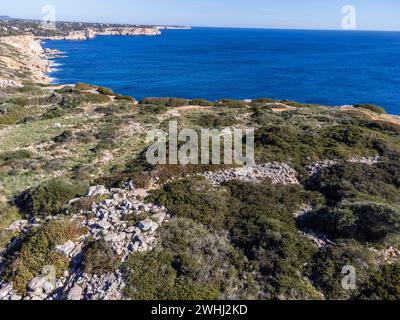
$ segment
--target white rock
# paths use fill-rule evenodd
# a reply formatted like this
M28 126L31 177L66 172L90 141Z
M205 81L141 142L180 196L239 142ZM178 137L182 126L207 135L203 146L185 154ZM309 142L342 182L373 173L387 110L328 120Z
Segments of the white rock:
M109 193L109 192L106 188L106 187L102 185L97 185L99 186L94 186L90 187L88 192L87 197L91 197L99 195L104 195Z
M107 221L99 221L101 222L97 222L97 226L105 230L107 230L111 228L112 226L112 224Z
M62 254L67 257L70 257L71 253L72 253L76 246L76 244L72 241L68 241L68 242L60 246L58 246L56 247L56 251L61 254Z
M4 299L12 290L12 285L10 284L6 284L2 286L0 286L0 300Z
M77 301L82 299L83 290L79 285L75 284L73 288L69 291L67 298L67 300L70 300Z
M30 223L26 220L18 220L20 221L16 221L6 229L9 231L15 231L20 232Z
M28 287L29 291L30 291L36 295L39 295L43 293L43 286L47 281L47 277L39 276L37 277L36 277L29 282Z
M158 224L152 220L150 219L146 219L146 220L139 222L138 226L142 231L147 232L147 231L154 232L158 229Z
M122 232L122 233L117 234L113 233L108 234L105 238L105 241L114 243L123 242L126 238L126 234Z
M132 227L128 227L125 231L127 233L134 233L136 229L136 227L134 226L130 226Z
M55 287L51 282L47 281L43 284L42 289L43 287L43 292L47 295L49 295L55 288Z

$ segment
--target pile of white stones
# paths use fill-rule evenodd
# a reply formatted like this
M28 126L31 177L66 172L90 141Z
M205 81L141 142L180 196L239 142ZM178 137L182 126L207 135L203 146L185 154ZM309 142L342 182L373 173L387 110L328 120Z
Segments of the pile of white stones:
M271 179L273 184L284 184L286 185L299 184L297 177L297 172L288 165L283 163L268 163L264 164L230 169L213 172L206 172L200 175L211 181L214 186L218 186L227 181L237 180L247 182L258 182L266 178Z
M374 248L370 248L370 252L371 251L377 255L381 262L381 263L386 264L392 264L397 263L400 259L400 250L392 246L387 249L378 250Z
M317 175L322 169L334 166L341 163L358 163L362 164L373 165L379 163L381 157L377 156L375 157L355 157L348 160L327 160L319 161L315 162L309 166L306 167L307 173L311 176Z
M83 211L72 216L71 219L87 229L88 233L80 238L56 247L56 251L69 259L72 267L70 271L65 272L61 279L55 279L54 273L49 270L43 270L43 274L33 279L28 285L28 295L23 297L14 292L11 284L0 283L0 300L56 300L60 299L75 300L117 300L122 299L125 285L122 276L118 271L100 276L85 274L80 270L79 265L82 259L85 240L89 237L96 240L103 239L108 243L120 257L123 262L129 254L136 252L146 252L151 250L156 246L158 238L156 232L161 225L169 219L166 208L143 202L137 194L142 193L134 189L132 184L128 184L122 189L107 189L103 186L97 186L91 187L87 196L82 198L71 200L70 205L82 199L98 196L107 197L102 203L93 203L90 211ZM26 221L18 221L9 227L22 232L35 224ZM127 218L131 215L145 216L145 219L134 225Z

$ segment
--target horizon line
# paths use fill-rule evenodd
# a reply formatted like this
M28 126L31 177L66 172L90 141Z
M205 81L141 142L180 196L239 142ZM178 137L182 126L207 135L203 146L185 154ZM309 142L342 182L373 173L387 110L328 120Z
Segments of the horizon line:
M165 24L149 23L141 24L121 22L96 22L92 21L62 20L58 20L55 22L72 23L77 23L100 24L125 25L140 26L151 26L155 27L159 26L174 27L180 27L203 28L228 29L244 29L267 30L286 30L309 31L332 31L355 32L400 32L400 29L396 30L392 29L351 29L347 30L339 28L318 28L296 27L272 27L242 26L217 26L197 25L175 24ZM8 17L12 20L22 20L41 21L41 19L33 18L16 18L3 14L2 16Z

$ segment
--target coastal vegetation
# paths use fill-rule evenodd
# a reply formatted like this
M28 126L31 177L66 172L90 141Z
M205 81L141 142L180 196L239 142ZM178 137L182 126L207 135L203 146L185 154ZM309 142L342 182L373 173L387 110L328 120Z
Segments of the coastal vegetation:
M53 86L32 81L24 84L14 70L1 69L1 76L18 80L22 86L9 86L0 92L0 288L4 283L12 283L15 296L32 297L32 280L41 276L44 267L54 265L57 279L65 281L64 273L75 276L85 274L90 279L119 279L112 285L122 283L118 298L135 299L398 299L400 246L400 122L377 107L368 105L337 108L264 98L249 101L170 98L146 98L139 101L115 93L110 89L88 84ZM257 165L275 163L277 168L290 167L296 176L288 182L267 177L246 179L232 173L233 165L149 165L144 158L147 150L146 133L152 129L165 129L171 119L177 121L179 128L255 128L255 152ZM347 290L341 285L343 266L353 266L357 271L357 290ZM209 173L222 172L229 178L217 183L209 178ZM14 50L0 42L0 52L11 54ZM46 297L55 297L57 292L50 290ZM91 298L83 292L80 297Z

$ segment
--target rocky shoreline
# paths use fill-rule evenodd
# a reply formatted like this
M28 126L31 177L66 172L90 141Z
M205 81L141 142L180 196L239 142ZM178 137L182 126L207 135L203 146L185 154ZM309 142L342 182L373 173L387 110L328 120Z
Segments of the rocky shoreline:
M72 40L77 41L93 39L97 36L156 36L161 35L160 28L148 27L116 27L114 28L107 28L102 30L98 29L88 29L77 31L73 31L65 35L45 36L36 38L42 40Z
M4 43L9 47L12 52L13 56L0 56L0 61L5 64L7 69L3 71L0 77L0 86L4 88L21 86L21 81L25 80L47 84L53 80L48 75L51 69L53 63L49 58L57 52L51 50L47 50L42 47L41 42L32 35L21 35L19 36L0 37L0 42ZM19 75L25 74L23 78Z
M65 35L45 36L35 36L32 34L26 34L15 36L8 36L0 37L0 42L7 44L14 51L15 57L11 57L0 54L0 63L4 64L8 70L3 70L0 74L0 89L20 87L22 78L20 74L25 73L24 80L46 84L50 84L54 80L48 75L56 65L52 59L62 56L62 52L57 50L45 49L41 42L45 40L62 40L81 41L93 39L97 36L156 36L161 35L161 29L169 29L190 30L190 27L163 27L113 27L102 29L89 28L84 30L72 31ZM20 76L12 75L16 73Z

